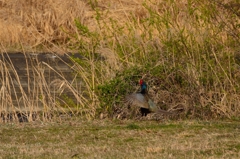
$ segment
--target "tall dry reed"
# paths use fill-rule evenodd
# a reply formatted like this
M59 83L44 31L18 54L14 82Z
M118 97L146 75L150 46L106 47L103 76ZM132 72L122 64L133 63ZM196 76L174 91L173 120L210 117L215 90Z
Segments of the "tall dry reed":
M2 31L0 35L2 47L8 50L20 48L26 50L32 49L57 51L66 48L79 52L84 59L72 59L79 64L74 67L77 73L76 78L82 78L85 90L80 93L72 83L62 80L57 87L63 88L63 86L71 90L81 106L84 110L94 116L99 113L111 110L115 107L121 107L120 97L135 89L132 85L133 81L143 77L148 81L151 94L159 105L168 109L182 108L186 117L201 118L238 117L239 111L239 32L239 15L238 2L234 0L224 2L212 1L200 1L183 0L175 2L171 1L158 1L154 0L144 1L128 1L124 0L116 1L71 1L66 2L60 1L56 2L50 1L37 2L29 1L20 1L18 6L11 1L1 1L1 12L12 16L15 20L1 18L2 27L10 28L15 25L14 29ZM48 90L47 85L41 92Z

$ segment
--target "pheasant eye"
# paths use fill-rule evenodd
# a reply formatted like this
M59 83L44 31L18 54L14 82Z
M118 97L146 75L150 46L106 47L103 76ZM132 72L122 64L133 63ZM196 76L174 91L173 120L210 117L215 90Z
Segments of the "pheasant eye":
M140 78L139 84L142 85L143 84L143 80L141 79Z

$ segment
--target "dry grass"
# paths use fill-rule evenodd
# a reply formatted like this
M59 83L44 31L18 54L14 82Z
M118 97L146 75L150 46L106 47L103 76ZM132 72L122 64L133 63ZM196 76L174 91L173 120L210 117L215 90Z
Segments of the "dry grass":
M50 123L12 124L5 125L0 127L1 141L0 151L3 158L90 158L179 158L239 158L240 143L239 124L235 122L219 121L221 122L195 121L181 121L177 122L167 121L163 122L145 121L138 122L129 120L125 121L113 121L105 120L83 121L77 118L76 120L66 121L59 123Z
M37 51L33 49L39 46L44 46L42 49L46 51L48 47L53 47L57 48L60 43L64 46L67 42L68 35L63 30L75 32L75 28L74 21L77 18L84 22L85 17L86 17L84 13L86 9L84 2L75 0L69 1L56 1L56 2L45 0L47 1L36 1L28 0L30 1L21 0L17 3L13 0L8 1L2 0L4 1L0 1L0 26L1 30L0 35L1 43L3 47L19 51L18 48L24 47L23 50ZM53 50L59 53L60 48L59 50Z
M29 122L37 120L46 121L54 120L55 117L60 115L71 116L83 114L87 117L95 117L95 108L90 106L88 96L83 94L84 88L82 80L79 80L78 73L76 69L77 65L71 62L68 63L58 56L49 54L44 55L45 57L45 61L41 61L42 59L33 54L24 54L24 56L19 59L12 59L6 54L1 54L0 63L1 72L0 77L0 103L1 106L0 111L0 123L13 122L22 122L29 121ZM54 56L55 59L47 58L47 55ZM15 63L19 62L19 64Z
M25 51L37 51L35 52L50 50L60 53L69 45L69 38L78 32L75 23L75 19L88 26L92 30L98 29L97 23L94 16L96 12L92 7L99 7L104 14L110 10L109 15L104 18L108 19L111 18L116 19L120 19L121 23L123 24L129 20L127 17L132 11L135 12L141 6L142 2L138 1L126 2L128 1L118 1L118 4L114 1L85 1L71 0L66 2L62 0L54 1L36 1L28 0L30 1L21 0L17 3L12 0L7 1L5 0L1 0L0 3L0 36L2 48L1 51L5 51L2 49L7 49L7 51L19 51L19 49Z
M135 66L145 71L135 76L141 76L157 68L161 68L146 78L152 88L150 77L162 84L157 86L158 90L153 93L158 103L165 102L165 106L170 109L179 104L184 106L185 114L190 114L190 117L206 116L219 118L224 117L230 118L239 116L239 95L240 81L238 56L239 50L239 6L237 0L231 0L222 2L214 1L191 1L183 0L175 2L151 0L145 1L109 0L105 1L101 0L94 1L90 0L48 1L19 0L17 4L14 0L0 0L0 52L7 52L15 51L28 52L52 51L61 54L71 50L77 51L85 57L85 61L77 60L78 64L74 69L83 80L87 90L78 94L78 89L65 81L61 81L58 85L64 84L64 88L70 89L81 104L83 108L92 112L91 116L95 115L100 107L101 98L96 92L97 86L103 84L116 77L118 73ZM103 57L106 61L96 60L98 56ZM84 93L89 97L88 101L84 97ZM46 84L44 89L49 90ZM28 96L23 97L28 101ZM180 83L178 77L182 77ZM105 107L112 107L111 104Z
M15 51L30 52L52 51L61 54L70 48L78 51L86 58L83 60L75 59L78 64L71 68L76 72L76 77L71 84L63 78L52 83L60 92L64 89L70 90L80 106L80 114L89 117L95 117L101 105L101 96L95 92L98 85L105 84L117 77L118 73L136 66L142 71L129 74L133 77L144 77L150 87L149 92L157 103L167 109L180 105L184 107L185 115L190 118L239 118L240 89L239 60L239 5L237 1L230 0L220 3L216 1L193 1L181 0L176 2L151 0L147 1L107 0L81 0L58 1L46 0L41 1L25 0L0 0L0 53ZM17 107L24 107L37 108L37 103L31 101L42 100L46 111L42 113L43 118L31 123L7 123L0 127L1 142L0 151L2 158L119 158L239 158L240 143L239 124L233 121L210 122L206 121L165 121L161 123L154 121L118 121L100 120L88 121L80 119L68 119L68 113L64 114L60 117L53 118L48 116L50 108L69 108L67 99L62 101L64 105L58 105L55 96L51 92L52 87L46 83L41 67L37 67L34 73L33 87L30 91L30 96L23 91ZM10 65L0 60L2 78L0 91L1 99L1 113L6 108L15 108L11 101L13 80L9 77ZM81 77L85 90L79 91L77 77ZM118 97L123 94L113 92L113 94L106 94L111 98ZM106 103L105 108L111 108L113 103ZM134 91L135 87L125 88L126 91ZM13 74L18 80L18 74L13 70ZM117 83L121 83L124 78L119 78ZM95 60L99 56L105 60ZM73 21L78 19L78 25ZM128 82L126 87L131 87ZM49 65L47 69L53 69ZM19 80L15 81L20 84Z

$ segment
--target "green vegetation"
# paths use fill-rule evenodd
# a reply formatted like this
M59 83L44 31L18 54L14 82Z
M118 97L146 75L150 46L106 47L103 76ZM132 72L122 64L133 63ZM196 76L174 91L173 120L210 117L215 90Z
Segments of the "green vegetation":
M97 110L104 112L106 111L111 114L114 109L123 105L122 100L125 94L135 90L133 83L137 82L140 77L149 83L151 95L161 97L154 100L158 103L165 102L161 106L167 109L178 107L182 107L185 111L186 117L195 118L234 118L238 116L239 112L238 104L239 102L239 83L240 79L237 59L239 50L239 10L236 9L237 2L233 1L226 3L220 3L213 1L180 1L176 2L170 1L164 2L146 1L136 10L126 15L124 21L113 19L107 9L101 10L99 2L91 6L95 13L94 15L98 29L93 31L86 25L77 21L76 25L78 29L78 41L73 45L78 47L80 54L87 58L83 63L82 59L79 63L83 68L80 72L80 76L88 76L85 80L92 98L99 102L95 106Z

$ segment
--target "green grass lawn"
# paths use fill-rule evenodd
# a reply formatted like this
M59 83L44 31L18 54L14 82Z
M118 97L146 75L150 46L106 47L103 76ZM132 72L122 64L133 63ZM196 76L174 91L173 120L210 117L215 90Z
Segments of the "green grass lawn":
M240 158L240 124L236 121L148 121L136 121L130 120L122 121L102 120L84 121L79 119L69 120L71 121L40 123L41 122L17 124L11 123L0 125L0 153L2 158L179 158Z

